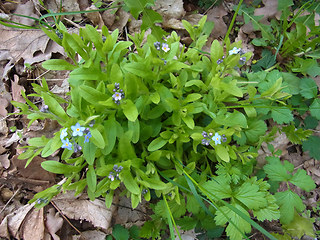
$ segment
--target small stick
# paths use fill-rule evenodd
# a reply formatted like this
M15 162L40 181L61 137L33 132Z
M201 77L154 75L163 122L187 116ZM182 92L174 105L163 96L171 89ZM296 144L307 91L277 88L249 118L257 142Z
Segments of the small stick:
M52 202L51 200L51 203L54 207L67 222L71 227L83 237L81 232L72 224L69 220L61 211L56 205L53 200Z
M9 200L7 202L3 208L1 209L0 214L4 211L4 209L8 206L11 201L15 196L21 189L21 187L19 187Z

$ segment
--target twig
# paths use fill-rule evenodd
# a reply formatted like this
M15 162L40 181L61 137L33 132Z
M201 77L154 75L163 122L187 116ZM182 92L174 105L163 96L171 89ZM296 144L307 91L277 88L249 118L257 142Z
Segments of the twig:
M212 3L210 7L204 12L204 15L206 15L208 11L212 9L217 2L219 0L216 0L216 1Z
M64 18L64 20L68 22L72 25L79 29L82 27L79 25L67 18Z
M0 214L4 211L4 209L8 206L11 201L15 196L21 189L21 187L19 187L9 200L7 202L3 208L1 209Z
M54 202L54 201L49 202L54 206L54 207L67 222L73 229L83 237L81 232L72 224L69 220L56 205Z

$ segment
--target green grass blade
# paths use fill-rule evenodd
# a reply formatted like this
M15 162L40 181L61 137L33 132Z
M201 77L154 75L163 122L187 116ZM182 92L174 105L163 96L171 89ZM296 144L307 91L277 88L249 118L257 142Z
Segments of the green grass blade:
M182 240L181 236L178 230L177 226L175 222L172 214L167 201L165 196L163 193L163 198L166 205L168 217L168 220L170 232L171 240L175 240L175 236L173 228L173 224L174 226L174 227L178 235L180 240Z
M226 42L226 41L229 37L230 33L232 29L237 16L243 1L244 0L240 0L239 4L238 5L234 15L233 16L232 20L230 24L224 39L224 42Z

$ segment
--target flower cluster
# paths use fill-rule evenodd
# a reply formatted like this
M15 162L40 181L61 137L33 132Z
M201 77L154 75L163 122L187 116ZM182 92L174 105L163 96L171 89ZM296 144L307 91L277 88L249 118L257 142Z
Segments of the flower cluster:
M47 113L49 112L49 108L48 105L43 105L40 110L40 112Z
M208 133L204 131L203 130L202 135L205 138L203 139L202 140L202 144L208 146L210 143L212 139L215 143L215 145L221 144L221 141L224 142L228 141L227 140L226 136L223 134L222 136L217 133L216 132L214 136L213 133Z
M161 48L164 52L168 52L170 49L168 44L166 43L162 43L162 44L159 42L155 42L154 44L155 48L159 51Z
M40 198L38 199L37 199L36 203L39 204L39 205L44 203L45 204L49 203L48 202L48 199L44 198Z
M224 55L222 58L217 60L217 63L218 65L222 63L224 58L226 57Z
M82 127L79 123L77 123L73 126L71 126L72 133L72 137L73 143L70 142L69 138L65 138L68 136L68 129L66 128L61 130L60 137L62 144L62 148L65 148L69 150L72 150L72 147L74 147L74 151L75 153L82 150L82 147L77 143L75 141L74 137L81 136L85 135L84 136L84 143L89 142L89 140L92 136L89 128Z
M113 169L114 171L114 172L112 171L110 172L108 177L111 181L115 181L113 180L117 179L119 180L119 173L122 171L123 167L121 166L118 167L118 165L114 165Z
M115 88L113 89L114 95L113 93L112 97L115 103L119 105L120 104L120 100L122 100L125 96L125 94L124 94L122 89L120 89L120 85L119 83L115 83Z

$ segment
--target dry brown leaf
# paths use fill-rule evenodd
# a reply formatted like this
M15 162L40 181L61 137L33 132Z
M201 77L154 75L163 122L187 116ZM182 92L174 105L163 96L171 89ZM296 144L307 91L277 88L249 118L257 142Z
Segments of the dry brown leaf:
M43 31L39 30L19 30L5 27L0 24L0 52L10 50L10 57L15 63L22 58L27 63L31 64L45 60L50 59L52 52L58 52L63 53L62 47L52 41L52 46L48 46L49 38ZM43 53L45 54L39 54L39 52Z
M107 234L100 231L95 230L93 231L87 231L81 232L81 236L77 235L72 236L72 240L80 240L84 238L84 239L97 240L105 240L107 235Z
M62 4L62 8L63 8L65 12L80 11L80 8L77 0L70 0L64 1L57 0L53 0L49 1L45 1L45 7L55 13L60 11L60 1ZM81 14L76 14L74 15L66 15L65 17L71 20L73 20L77 22L83 20L81 16Z
M104 22L107 27L107 28L111 28L112 24L113 25L116 18L115 11L114 9L109 9L105 11L102 14L102 18Z
M143 203L138 205L137 208L133 209L131 207L131 200L125 197L121 197L119 201L118 206L119 206L115 214L114 218L115 224L119 224L123 225L127 228L129 228L133 225L139 225L139 222L143 224L146 220L146 209L144 204Z
M25 163L26 165L27 160L23 160L19 159L17 155L11 159L11 161L18 171L21 176L27 179L32 179L47 182L47 184L55 182L55 174L49 172L45 170L41 167L41 163L45 160L37 155L30 163L26 169L25 167Z
M59 216L59 212L56 212L55 214L55 210L52 208L51 207L48 211L48 213L46 216L46 226L48 231L51 235L53 239L54 240L60 240L59 236L56 235L56 232L60 230L63 224L63 218Z
M212 32L213 37L217 38L222 37L224 37L227 32L227 26L223 20L223 16L226 16L228 13L225 9L223 5L222 4L218 7L212 8L212 9L208 11L207 16L208 14L207 21L211 21L214 22L214 28Z
M94 26L98 26L98 29L101 29L104 24L103 20L101 16L100 12L89 12L91 13L86 13L86 15L90 20L93 24ZM91 10L95 10L98 8L93 5L90 6L90 7L86 9L87 11Z
M263 17L261 20L262 23L268 23L267 19L269 18L273 18L279 13L278 8L278 0L263 0L264 7L255 9L254 14L255 16L259 16L263 15Z
M30 211L33 207L34 204L28 204L21 207L12 213L6 216L3 220L0 225L0 237L7 237L8 239L8 234L13 237L18 238L19 238L19 230L26 216Z
M35 18L36 18L40 17L36 14L35 13L34 9L34 5L32 1L27 1L26 3L22 4L23 3L18 4L16 9L14 13L16 14L28 16ZM35 20L28 18L23 17L13 16L12 20L20 23L23 24L30 26L34 25L35 21Z
M164 22L167 20L174 18L175 19L181 19L185 14L186 13L183 6L183 1L181 0L157 0L153 9L163 16Z
M200 20L203 16L202 14L197 14L199 13L196 14L186 15L183 19L187 21L192 25L196 25L198 24Z
M122 30L126 25L127 24L130 17L130 14L123 10L124 9L119 9L116 14L119 17L117 17L115 22L114 23L111 28L111 30L119 29L119 31L123 31Z
M26 102L24 98L22 97L21 92L21 91L25 91L24 87L20 85L19 85L18 81L19 83L19 76L15 74L14 77L14 81L11 81L11 86L12 96L13 100L19 102L24 103Z
M9 128L8 130L7 124L5 118L1 118L3 119L0 119L0 134L6 136L7 136L8 132ZM1 103L1 98L0 100L0 105Z
M23 240L43 240L44 238L45 227L44 224L44 215L43 208L39 209L37 209L33 208L31 212L29 213L25 219L24 223L21 230L22 232Z
M15 132L11 137L10 139L6 139L4 146L6 147L6 148L10 146L14 143L19 141L20 139L20 138L17 132Z
M8 169L10 166L10 160L8 159L9 155L10 154L2 154L4 155L0 155L0 164L3 168Z
M69 192L53 199L54 202L64 215L71 219L80 220L85 220L92 223L96 227L98 227L105 231L109 228L111 224L112 214L115 208L113 205L110 209L106 209L105 202L98 199L92 201L84 199L76 199L73 192Z

